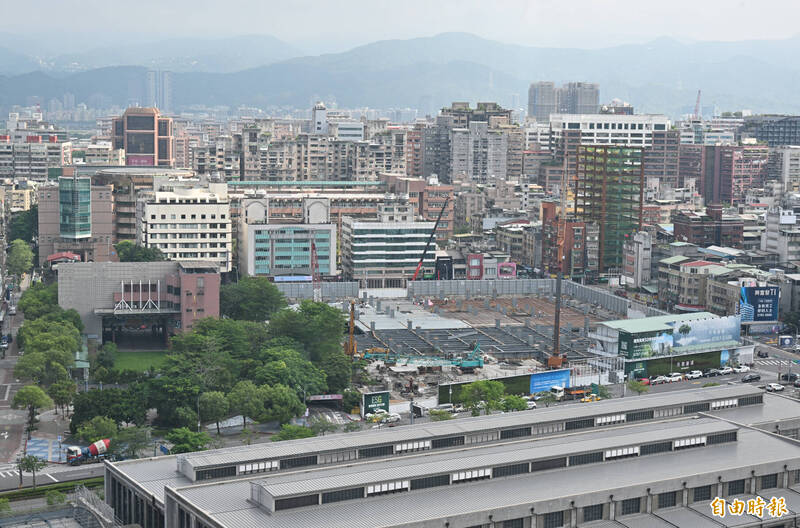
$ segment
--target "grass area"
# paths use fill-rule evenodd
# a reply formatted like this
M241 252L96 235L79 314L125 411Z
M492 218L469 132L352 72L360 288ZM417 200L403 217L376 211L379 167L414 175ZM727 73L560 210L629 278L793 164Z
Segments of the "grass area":
M50 484L44 484L46 477L37 473L37 488L33 489L32 487L0 493L0 498L7 498L11 501L41 497L43 497L48 490L56 490L64 492L70 492L78 485L83 485L91 489L101 487L104 481L104 477L96 477L83 480L65 482Z
M140 371L148 370L152 367L158 367L162 365L166 358L166 351L118 351L115 355L115 361L114 368L121 371L127 370Z

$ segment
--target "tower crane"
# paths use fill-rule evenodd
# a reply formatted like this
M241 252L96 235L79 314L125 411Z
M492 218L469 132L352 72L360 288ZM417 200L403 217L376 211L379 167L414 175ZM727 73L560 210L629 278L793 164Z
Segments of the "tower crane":
M416 280L419 273L422 267L425 256L426 257L427 253L435 235L436 231L451 197L446 197L441 209L438 215L430 235L428 239L415 271L412 277L412 281Z

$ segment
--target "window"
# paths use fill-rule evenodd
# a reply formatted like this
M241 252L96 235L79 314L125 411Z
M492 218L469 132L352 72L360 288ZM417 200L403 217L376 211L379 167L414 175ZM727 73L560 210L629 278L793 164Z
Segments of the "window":
M741 494L745 493L745 479L728 482L728 495L734 495Z
M500 436L501 439L506 439L522 437L527 436L531 436L531 427L523 427L525 428L510 429L501 431Z
M431 487L446 486L450 484L450 476L447 474L411 480L410 484L412 490L431 488Z
M307 506L319 504L319 497L316 493L312 495L309 495L275 500L275 511L277 511Z
M387 446L383 446L368 448L359 449L359 458L368 458L373 457L388 456L393 454L393 446L389 445Z
M240 464L238 468L239 469L238 474L242 475L247 474L259 473L278 470L280 465L278 460L271 461L266 461Z
M615 449L605 450L605 460L624 458L634 457L639 455L639 446L630 447Z
M322 504L344 501L349 500L359 499L364 497L364 487L358 487L354 488L323 493L322 496Z
M583 522L587 522L597 520L601 520L603 517L603 504L597 504L595 505L587 506L583 508Z
M771 474L769 475L765 475L760 478L761 484L760 489L765 489L774 488L778 487L778 474Z
M707 436L699 436L697 437L693 437L682 439L676 440L672 443L675 450L678 450L704 446L706 444Z
M494 467L492 470L492 477L494 478L514 475L521 474L529 472L529 463L523 463L517 464Z
M585 419L568 421L565 424L565 430L573 430L577 429L593 427L594 425L594 418Z
M693 488L693 502L710 501L712 496L711 493L711 485L707 485Z
M564 518L563 511L554 512L548 513L543 516L543 528L559 528L563 526L564 522Z
M311 455L313 456L300 457L289 459L285 459L280 461L280 465L281 469L288 469L298 467L313 465L317 464L317 455Z
M647 420L652 420L654 417L654 411L652 410L647 411L631 412L626 414L626 421L629 422Z
M531 472L538 471L563 467L566 467L566 463L567 461L566 457L561 457L559 458L549 459L534 461L531 464Z
M712 435L707 437L707 445L715 444L731 442L735 442L737 439L737 431L730 431L732 432L720 433Z
M402 491L408 491L409 487L409 481L398 481L386 482L367 486L367 496L390 494Z
M640 455L646 455L664 452L668 452L672 450L672 442L660 442L660 443L644 445L640 448Z
M635 514L640 512L641 498L637 497L637 498L626 499L622 501L621 506L621 515Z
M677 492L670 492L662 493L658 494L658 508L663 508L672 507L676 506L677 502Z
M432 440L432 447L433 449L465 445L465 440L464 436L458 436L456 437L452 437L436 439Z
M748 405L761 404L763 403L763 395L757 395L753 396L750 396L739 398L738 403L739 406L744 406Z
M569 466L581 465L586 464L599 462L603 462L603 454L604 453L601 451L579 455L574 455L569 457Z
M236 466L228 466L224 467L197 471L196 476L196 480L205 480L225 477L236 476Z
M457 472L452 474L452 483L461 482L479 480L491 478L491 468L481 468L480 469L470 470Z
M524 528L524 520L523 518L519 518L517 519L507 520L502 522L502 528Z

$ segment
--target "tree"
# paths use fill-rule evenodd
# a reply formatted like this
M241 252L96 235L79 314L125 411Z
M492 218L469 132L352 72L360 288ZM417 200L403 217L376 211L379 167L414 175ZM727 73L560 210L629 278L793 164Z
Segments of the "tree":
M47 462L32 455L25 455L20 458L18 464L18 469L20 476L20 483L22 483L22 472L28 472L32 473L33 489L36 489L36 472L47 466Z
M684 323L679 327L678 332L684 337L690 333L691 331L691 326L688 326L690 325Z
M117 424L113 419L103 416L96 416L78 427L78 435L85 443L92 443L98 440L113 438L118 432Z
M171 449L171 453L175 454L192 452L197 451L201 451L206 449L211 440L208 434L204 432L194 432L185 427L172 429L166 436L167 441L173 444L173 448Z
M79 426L99 415L106 416L114 421L119 425L132 423L141 426L145 425L147 411L149 407L145 387L142 383L135 382L129 384L127 389L114 388L102 390L93 389L86 392L76 394L73 400L73 411L70 428L73 433L77 433Z
M1 498L0 499L0 513L10 512L11 510L9 499L5 497Z
M305 409L305 404L301 402L294 390L284 385L279 384L272 386L264 385L259 388L259 395L262 399L263 413L260 417L261 421L277 421L282 424L289 422L293 418L300 415Z
M328 432L334 432L338 430L338 425L329 421L322 417L318 417L310 422L310 427L316 436L322 435L323 436Z
M243 429L240 434L240 438L243 444L247 445L251 445L252 442L256 435L255 431L251 429Z
M140 453L151 446L150 440L151 436L151 430L147 427L141 427L133 426L119 428L117 433L113 437L109 449L110 453L121 459L133 459L138 458Z
M231 412L241 413L243 418L243 428L246 429L247 425L247 418L257 419L263 413L263 405L260 392L255 384L249 380L245 380L236 384L228 395L229 408Z
M453 415L449 412L444 410L437 409L433 409L429 411L429 416L431 421L444 421L453 419Z
M24 291L19 301L18 307L24 312L26 321L31 321L60 309L57 299L57 283L46 285L41 282L37 282Z
M302 344L305 356L317 365L325 354L337 350L341 351L341 344L344 332L345 323L344 316L340 311L326 304L305 300L300 305L299 309L284 309L274 314L269 325L270 334L274 337L288 337Z
M266 349L261 353L260 358L265 363L256 368L253 374L255 382L261 385L273 385L282 384L296 389L299 397L304 394L323 394L328 388L325 372L309 361L303 358L297 350L287 347L271 347Z
M550 404L554 403L558 400L552 392L546 391L547 392L542 392L538 401L540 403L544 403L545 407L549 407Z
M27 211L23 211L12 214L11 218L8 224L8 232L7 237L10 241L19 239L28 242L33 242L34 237L38 234L38 206L34 205Z
M264 277L244 277L237 282L223 285L220 291L220 314L236 320L263 321L269 320L273 313L286 305L283 295L274 284Z
M271 439L273 442L291 440L312 437L316 435L314 433L310 428L297 425L285 424L281 426L281 430L279 433L272 435Z
M72 401L77 391L76 383L70 380L61 380L50 386L47 390L48 395L50 396L56 406L62 409L62 415L66 416L66 409Z
M45 496L47 505L50 506L61 504L64 504L66 501L66 496L62 492L52 489L45 492Z
M627 382L627 388L639 395L649 392L649 385L646 385L643 383L634 379L632 379Z
M17 239L12 241L6 262L7 269L10 274L20 276L30 270L33 265L33 252L28 243L21 239Z
M490 414L492 409L497 409L499 406L499 402L505 391L505 387L500 381L484 380L479 380L463 386L461 393L461 397L465 405L475 411L479 411L481 406L485 409L486 414Z
M508 412L521 411L527 410L527 401L520 396L514 395L507 395L502 399L500 403L500 407L504 412Z
M351 389L345 389L343 392L342 406L345 412L349 412L353 409L360 406L362 402L362 395L359 391Z
M95 361L95 365L109 369L113 369L115 362L115 358L117 351L117 347L115 343L111 342L107 342L101 347L96 356Z
M32 430L34 423L37 409L49 407L54 404L50 397L40 388L34 385L23 386L15 395L12 404L14 409L24 408L28 410L28 431Z
M149 262L166 260L164 254L157 248L142 247L130 241L126 240L120 242L114 246L116 250L120 262Z
M219 421L227 417L229 410L229 403L224 393L217 391L211 391L200 394L199 404L200 408L201 420L206 421L215 422L218 436L220 433Z
M343 426L343 431L346 432L356 432L361 430L362 426L360 422L356 421L350 421Z
M597 392L597 396L601 398L602 399L610 399L611 395L609 390L606 386L602 385L598 385Z

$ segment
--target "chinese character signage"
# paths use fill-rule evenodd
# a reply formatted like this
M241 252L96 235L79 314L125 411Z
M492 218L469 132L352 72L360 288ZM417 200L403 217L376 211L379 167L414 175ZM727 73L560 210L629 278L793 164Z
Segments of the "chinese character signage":
M741 516L745 513L762 519L766 517L771 518L779 518L789 514L788 509L784 497L777 498L773 496L768 503L761 497L745 500L735 498L728 501L717 496L709 505L713 516L723 518L727 515L734 516Z
M739 310L743 322L757 322L774 321L778 320L780 289L776 286L741 287Z
M362 396L362 415L373 414L378 410L383 410L388 413L389 412L390 392L377 392L373 393L367 393Z

